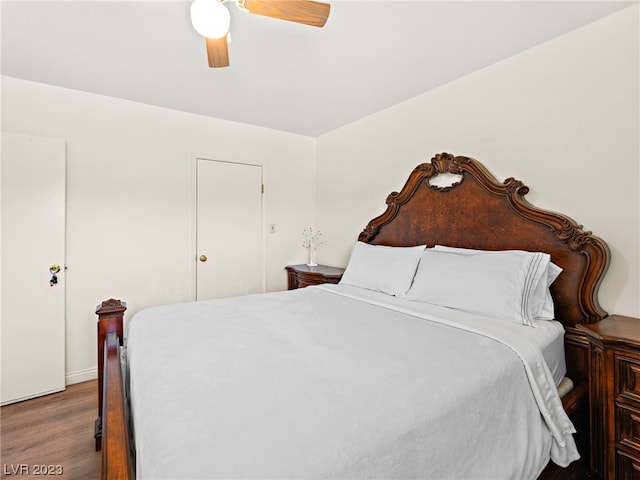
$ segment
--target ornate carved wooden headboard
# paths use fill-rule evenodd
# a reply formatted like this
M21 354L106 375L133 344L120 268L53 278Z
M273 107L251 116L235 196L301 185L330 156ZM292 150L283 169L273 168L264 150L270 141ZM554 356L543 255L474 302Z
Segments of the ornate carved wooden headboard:
M430 246L437 244L468 248L491 250L516 249L549 253L553 262L564 269L551 288L557 318L566 328L567 361L570 373L574 369L574 378L582 378L586 369L586 339L573 327L580 323L595 323L608 315L600 306L597 297L599 284L608 266L610 253L606 244L567 216L533 207L524 197L530 190L520 181L510 177L501 183L479 162L471 158L443 153L435 156L430 163L421 164L414 169L401 191L392 193L386 198L387 208L383 214L370 221L358 239L363 242L395 246L425 245ZM430 180L442 173L461 174L459 182L447 187L440 187L430 184Z

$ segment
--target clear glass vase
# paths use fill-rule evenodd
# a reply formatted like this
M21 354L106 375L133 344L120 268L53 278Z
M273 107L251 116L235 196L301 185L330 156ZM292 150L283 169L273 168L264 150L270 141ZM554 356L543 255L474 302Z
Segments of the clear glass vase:
M317 266L316 259L316 246L314 242L310 242L312 243L307 247L308 249L308 257L307 266Z

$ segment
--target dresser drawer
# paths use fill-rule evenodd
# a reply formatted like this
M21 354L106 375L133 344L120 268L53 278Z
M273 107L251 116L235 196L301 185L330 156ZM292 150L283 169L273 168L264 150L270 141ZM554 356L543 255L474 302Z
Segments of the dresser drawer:
M633 402L637 402L637 407L640 408L640 358L637 358L621 354L615 355L615 362L616 380L615 395L620 396Z
M617 451L615 460L616 468L616 473L615 480L640 480L640 456L634 455L621 451Z
M616 404L616 441L617 441L637 451L638 455L640 455L640 409L632 408L626 405Z

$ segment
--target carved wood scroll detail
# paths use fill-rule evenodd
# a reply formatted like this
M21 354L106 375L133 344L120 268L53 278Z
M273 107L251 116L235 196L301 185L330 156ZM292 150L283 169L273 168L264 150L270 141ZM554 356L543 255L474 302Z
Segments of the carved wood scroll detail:
M609 263L609 251L606 244L567 216L535 207L525 199L530 188L511 176L501 183L477 160L467 157L441 153L435 155L430 162L418 165L410 175L400 192L392 192L386 199L386 211L370 221L359 236L360 241L377 244L402 245L415 245L425 243L429 246L438 243L470 248L479 248L491 250L506 249L519 249L533 251L546 251L551 254L552 260L568 271L564 276L573 278L556 282L556 294L566 318L558 318L567 325L596 322L608 315L599 305L597 298L598 287ZM448 187L438 187L429 184L429 180L441 173L449 173L463 175L460 181ZM469 232L467 236L454 232L459 223L462 231ZM467 212L474 212L467 215L480 217L476 223L474 218L464 218ZM512 225L522 225L522 232L517 232ZM509 232L500 237L496 232Z

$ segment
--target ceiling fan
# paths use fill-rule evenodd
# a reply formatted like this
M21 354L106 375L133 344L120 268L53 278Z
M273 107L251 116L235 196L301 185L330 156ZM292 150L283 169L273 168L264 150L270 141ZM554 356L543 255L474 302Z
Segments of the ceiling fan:
M205 37L209 67L215 68L229 66L228 42L230 22L230 13L224 5L228 0L194 0L191 6L191 20L196 31ZM323 28L328 18L331 4L308 0L232 0L241 11Z

